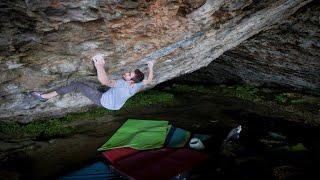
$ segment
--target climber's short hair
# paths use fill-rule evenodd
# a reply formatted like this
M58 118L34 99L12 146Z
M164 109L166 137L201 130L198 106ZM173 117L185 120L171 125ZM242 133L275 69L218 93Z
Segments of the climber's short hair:
M142 73L139 69L135 69L134 74L135 72L135 75L131 80L135 82L136 83L137 83L141 82L144 78L144 73Z

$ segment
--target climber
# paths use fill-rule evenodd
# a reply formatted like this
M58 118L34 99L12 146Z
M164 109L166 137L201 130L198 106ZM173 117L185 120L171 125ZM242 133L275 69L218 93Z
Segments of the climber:
M55 91L47 93L43 93L38 91L34 91L30 92L30 95L43 102L47 101L49 99L58 95L63 95L72 91L77 90L90 99L95 104L106 108L112 110L118 110L124 105L127 100L135 94L143 89L145 85L150 84L153 78L153 62L149 61L147 64L149 73L148 78L144 80L144 75L138 68L134 71L122 74L122 79L116 80L110 80L107 75L104 68L105 62L102 55L97 55L92 58L92 60L96 69L99 82L103 85L109 86L111 88L105 92L100 92L100 91L80 82L73 82L66 86L60 88Z

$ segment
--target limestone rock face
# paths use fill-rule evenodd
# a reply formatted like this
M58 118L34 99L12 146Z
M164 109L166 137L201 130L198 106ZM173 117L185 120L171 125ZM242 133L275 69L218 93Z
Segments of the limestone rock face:
M195 72L183 76L177 79L184 81L211 83L225 83L242 82L251 83L259 85L276 86L281 86L298 89L302 89L319 90L320 88L320 1L315 1L302 8L296 13L288 18L280 25L271 29L262 32L241 43L240 45L226 52L207 66Z
M28 121L39 116L58 115L78 110L93 103L79 94L71 94L51 99L43 104L26 97L26 93L32 90L50 91L78 79L97 86L98 81L90 59L95 53L103 53L108 65L107 69L111 79L120 78L121 73L137 68L146 71L146 61L155 60L155 78L150 87L167 80L196 70L207 65L226 51L235 47L252 36L271 27L276 24L286 23L288 17L307 4L312 0L266 0L262 1L244 0L188 0L182 1L164 0L79 0L74 1L62 0L14 0L0 2L0 74L0 120L11 120ZM242 44L237 52L241 53L247 51ZM312 46L309 44L304 42L304 46Z

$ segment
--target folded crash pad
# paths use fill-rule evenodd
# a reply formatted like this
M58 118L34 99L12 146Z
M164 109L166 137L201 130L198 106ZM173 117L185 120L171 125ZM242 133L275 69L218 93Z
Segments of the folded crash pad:
M89 179L94 180L108 180L123 179L112 169L107 165L102 162L99 161L99 162L94 163L87 166L79 170L77 170L64 176L59 177L58 179L61 180L85 180Z
M194 167L202 163L206 159L206 155L202 153L192 150L184 148L177 149L169 148L154 150L139 151L137 150L128 150L131 148L125 148L121 149L115 149L104 152L102 155L110 161L110 159L113 161L112 166L120 172L126 175L130 178L137 179L169 179L185 171L190 170ZM125 150L129 154L125 155Z
M165 146L167 147L176 148L184 147L187 142L189 141L191 134L190 132L180 128L177 128L173 126L171 126L166 138Z
M129 147L140 150L152 149L159 148L163 147L169 126L167 121L143 120L131 119L125 122L107 142L98 149L98 151L103 151L111 149L119 148L124 147Z

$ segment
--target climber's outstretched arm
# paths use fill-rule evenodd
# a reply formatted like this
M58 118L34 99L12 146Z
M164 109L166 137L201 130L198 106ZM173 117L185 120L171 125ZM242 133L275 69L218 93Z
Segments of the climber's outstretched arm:
M115 85L115 81L113 80L109 80L109 79L106 72L105 71L104 67L105 63L104 59L102 57L100 58L94 58L92 59L97 70L98 79L101 84L111 87L114 87Z
M145 80L143 80L143 84L146 85L151 83L153 79L153 64L155 64L151 61L147 63L148 65L148 78Z

